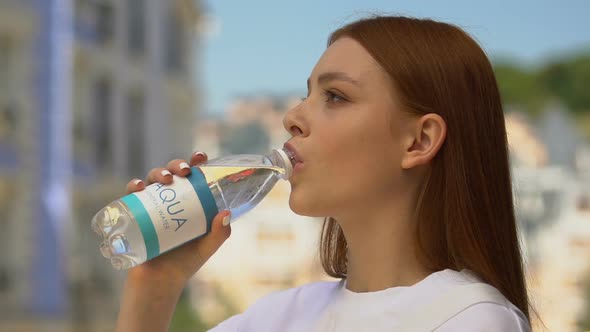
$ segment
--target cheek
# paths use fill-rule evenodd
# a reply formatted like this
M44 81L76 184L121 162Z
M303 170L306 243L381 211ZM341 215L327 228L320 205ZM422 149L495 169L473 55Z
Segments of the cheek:
M394 174L389 166L378 159L356 156L352 156L343 160L332 159L324 164L325 168L315 168L307 174L309 176L293 185L289 202L292 210L297 214L315 217L335 216L341 213L349 207L366 205L367 200L372 200L385 193L383 192L391 189L391 179Z
M358 170L358 166L346 143L341 141L336 141L334 137L331 138L327 137L321 140L322 144L318 144L314 146L314 159L307 164L299 177L293 180L289 202L291 209L297 214L314 217L323 217L333 215L333 211L341 206L343 200L348 194L342 192L343 187L347 187L351 176L354 176L353 172Z
M341 204L350 204L390 193L401 178L400 155L396 152L398 148L387 132L377 130L370 133L365 132L364 136L358 135L356 139L346 140L348 144L340 146L343 150L339 154L331 156L326 162L326 167L323 171L323 178L316 179L325 189L325 196L317 199L332 200Z
M391 167L385 164L377 162L375 159L359 159L353 160L333 174L331 184L333 188L331 197L343 204L350 205L354 205L358 202L368 199L379 193L384 182L390 182L386 177L390 175L388 171Z
M375 195L380 195L385 188L391 189L392 177L395 177L395 158L392 154L393 144L389 133L376 126L360 125L358 121L355 125L350 125L344 130L326 130L314 137L313 154L314 158L301 178L293 185L289 202L292 210L297 214L317 217L332 216L338 213L345 207L359 204Z

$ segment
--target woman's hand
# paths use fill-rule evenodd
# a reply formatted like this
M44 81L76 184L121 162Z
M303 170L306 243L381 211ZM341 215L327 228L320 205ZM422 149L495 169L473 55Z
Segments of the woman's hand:
M117 331L166 331L179 296L188 281L220 247L229 237L231 233L229 222L230 215L229 211L221 211L215 217L212 224L211 232L203 237L186 243L153 259L133 268L129 269L123 293L117 326ZM146 181L135 179L129 182L126 189L127 194L143 190L147 185L157 182L169 185L173 180L172 174L184 177L190 174L190 167L205 162L207 158L206 154L198 152L192 155L189 163L180 159L170 161L165 168L154 168L148 174Z

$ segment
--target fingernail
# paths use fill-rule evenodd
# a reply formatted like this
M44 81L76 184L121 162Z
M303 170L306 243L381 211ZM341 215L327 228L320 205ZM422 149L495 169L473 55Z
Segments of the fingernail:
M202 152L195 152L194 155L200 157L206 157L206 154Z
M228 225L229 225L231 218L231 214L229 214L223 218L223 222L222 223L224 227Z
M133 184L137 186L141 185L142 183L143 185L143 181L139 179L137 179L133 181Z
M170 172L167 170L162 170L161 173L162 176L167 176L172 175L171 172Z
M179 164L180 168L184 170L185 169L190 169L190 167L188 163L184 162L183 162Z

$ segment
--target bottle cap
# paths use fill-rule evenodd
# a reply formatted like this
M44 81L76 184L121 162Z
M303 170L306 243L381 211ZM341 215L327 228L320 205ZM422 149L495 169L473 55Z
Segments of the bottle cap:
M274 151L278 156L280 159L282 165L278 165L283 167L285 171L286 172L280 176L285 180L286 180L291 176L293 169L293 165L291 159L288 154L284 149L274 149Z

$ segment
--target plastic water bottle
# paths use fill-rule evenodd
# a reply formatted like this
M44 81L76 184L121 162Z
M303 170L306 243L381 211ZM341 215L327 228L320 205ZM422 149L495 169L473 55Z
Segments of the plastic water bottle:
M103 238L99 249L103 256L110 260L115 270L127 269L142 263L195 238L201 237L210 232L213 218L222 210L230 210L233 222L258 204L270 191L279 179L288 179L292 172L294 158L287 149L276 149L266 155L232 155L211 160L191 169L191 174L186 177L173 176L173 183L169 185L154 183L148 186L144 190L130 194L112 202L97 213L92 220L92 229Z

